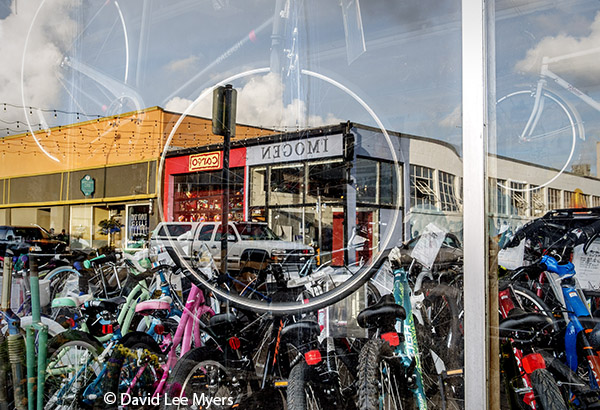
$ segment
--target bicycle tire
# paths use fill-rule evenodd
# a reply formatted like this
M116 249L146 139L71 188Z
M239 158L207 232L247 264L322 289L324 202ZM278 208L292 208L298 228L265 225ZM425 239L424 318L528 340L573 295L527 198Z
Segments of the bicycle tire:
M535 369L530 375L532 385L537 401L543 410L567 410L567 406L561 393L558 384L547 369Z
M66 331L49 340L47 353L49 358L47 362L44 397L44 409L55 409L66 405L70 408L85 408L82 394L85 387L101 372L101 365L97 360L103 349L102 345L83 332L73 331ZM73 367L72 376L63 373L68 367ZM66 385L71 385L69 389L61 390Z
M226 397L224 406L210 407L216 409L231 409L238 401L242 389L230 388L232 382L231 373L224 364L224 358L222 353L215 349L204 347L199 347L189 351L179 359L170 374L167 388L164 395L168 399L162 401L161 408L165 410L184 409L193 408L186 406L165 405L169 398L180 397L187 397L192 403L195 398L197 400L204 395L211 398L220 397ZM218 372L219 380L225 379L227 386L223 389L205 382L207 373L213 371ZM231 398L231 403L226 399Z
M146 368L141 375L136 375L139 367L135 360L129 361L117 346L111 353L107 366L107 371L102 383L102 394L112 392L119 398L123 384L123 376L126 376L125 381L126 386L135 376L139 376L139 379L134 387L136 390L130 394L133 397L143 397L151 394L158 377L153 372L150 363ZM138 332L130 332L120 341L119 345L131 350L147 351L154 354L158 355L162 353L160 347L154 339L147 334ZM106 408L103 400L97 399L94 406L96 408Z
M424 283L422 289L425 295L419 309L422 323L415 319L425 395L429 404L435 408L443 405L449 409L461 408L464 400L464 391L463 380L461 376L464 363L464 352L462 328L460 317L460 302L462 298L462 291L452 286L434 283ZM443 371L447 371L458 375L446 379L442 389L439 381ZM443 370L437 370L439 366L443 366Z
M534 188L518 188L502 185L507 190L519 192L528 192L548 185L558 178L567 168L573 159L577 138L584 138L583 122L575 108L556 93L544 87L543 92L543 100L544 106L540 114L544 117L535 122L536 127L531 131L541 128L541 133L527 141L520 138L521 133L527 128L528 114L533 113L537 90L520 90L508 93L496 101L496 116L498 155L537 164L540 157L551 157L543 153L549 150L552 155L558 152L568 152L566 159L558 160L558 165L550 164L543 164L549 166L553 166L559 169L558 173L543 183L536 183ZM506 106L510 100L517 108L509 110ZM525 118L516 116L515 111L521 115L525 112ZM536 142L536 138L544 141ZM518 148L522 146L522 151Z
M314 380L314 376L311 378L311 368L302 360L291 369L288 379L287 394L287 410L318 410L323 408L320 402Z
M359 356L358 375L358 410L403 409L416 409L416 400L406 386L402 386L399 379L400 371L398 364L393 361L394 353L389 343L381 339L370 339L362 348Z

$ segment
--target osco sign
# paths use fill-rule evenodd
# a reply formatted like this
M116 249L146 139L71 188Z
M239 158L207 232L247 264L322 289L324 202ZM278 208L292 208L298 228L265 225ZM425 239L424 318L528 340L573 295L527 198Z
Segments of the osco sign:
M222 168L222 160L221 151L213 152L192 155L189 156L189 171L198 171L213 170L217 170Z

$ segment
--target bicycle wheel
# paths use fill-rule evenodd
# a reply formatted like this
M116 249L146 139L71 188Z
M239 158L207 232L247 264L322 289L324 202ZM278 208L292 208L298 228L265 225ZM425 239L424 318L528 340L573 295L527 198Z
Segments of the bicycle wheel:
M567 407L561 394L558 384L551 374L547 369L535 369L530 375L531 381L538 404L540 404L543 410L566 410Z
M321 388L315 386L316 382L316 374L311 377L310 373L311 369L304 361L299 361L291 370L288 378L287 395L287 406L288 410L312 410L323 409L319 395Z
M358 377L358 409L363 410L388 410L411 409L416 408L414 397L407 387L399 363L395 359L391 346L385 341L381 339L370 339L363 347L359 356Z
M424 283L422 289L425 297L419 305L418 315L415 319L420 358L423 374L423 381L425 392L428 402L435 408L444 405L450 409L462 408L464 399L464 390L462 373L464 352L462 326L460 315L460 307L462 299L462 290L444 284L430 283Z
M188 403L169 406L163 405L163 409L188 409L204 407L208 407L209 403L205 400L213 399L209 408L219 410L230 409L239 404L245 387L240 382L225 365L222 353L214 349L201 347L189 351L178 361L171 373L167 390L164 396L169 398L165 402L173 398L186 398Z
M496 151L497 155L536 164L544 165L559 170L556 173L552 172L543 183L536 182L536 187L510 186L502 185L505 189L523 192L534 190L548 185L567 169L573 158L577 139L584 138L584 131L582 122L576 110L567 102L557 94L542 87L541 91L535 90L524 90L512 92L498 99L496 106ZM541 92L538 108L536 110L537 92Z
M114 392L119 398L123 394L127 394L131 397L137 397L142 398L151 396L154 391L155 384L160 378L161 373L158 358L161 353L160 347L148 334L133 332L127 334L114 349L108 361L106 375L102 383L102 393ZM96 400L96 405L102 407L102 400Z
M45 395L45 409L76 409L85 407L82 394L86 386L99 375L103 365L98 361L98 357L101 353L103 348L100 344L94 341L88 336L80 332L67 331L49 340L48 346L48 362L46 370Z

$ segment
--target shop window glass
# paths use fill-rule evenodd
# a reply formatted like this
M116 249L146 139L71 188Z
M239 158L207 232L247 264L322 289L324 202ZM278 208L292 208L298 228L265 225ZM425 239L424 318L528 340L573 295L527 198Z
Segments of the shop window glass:
M385 162L380 162L380 176L379 180L380 188L380 203L383 205L395 205L397 200L398 185L397 174L394 164Z
M458 201L456 197L455 190L456 192L455 183L455 176L446 172L440 171L439 174L439 179L440 201L441 209L444 211L454 212L458 211Z
M297 166L272 167L270 173L270 180L269 203L273 205L295 204L303 202L304 180L304 166L296 165Z
M223 182L222 171L207 171L174 176L174 220L179 221L199 222L220 220L222 216L222 206ZM231 220L243 220L244 191L244 168L232 168L230 172L229 191L229 208Z
M267 178L267 169L262 167L260 168L254 168L251 170L250 181L250 207L258 207L265 206L267 193Z
M527 199L524 192L525 188L525 184L511 181L510 183L511 193L511 213L517 215L522 216L526 216L529 206Z
M553 406L568 407L583 397L565 384L569 381L546 360L546 380L542 389L534 376L530 386L522 376L527 360L521 361L529 352L530 345L515 344L512 331L497 338L497 329L516 313L530 318L541 311L533 306L540 299L546 303L548 312L566 312L574 301L582 304L579 313L564 316L590 316L594 312L577 295L599 287L597 275L586 275L592 272L590 260L575 240L568 239L573 230L590 226L598 216L592 213L546 211L570 208L588 207L600 190L600 181L597 177L599 137L596 131L600 123L598 76L590 75L599 53L596 39L600 8L597 3L576 0L569 3L544 3L523 13L522 4L491 3L490 38L488 61L492 77L485 82L492 86L486 92L489 104L488 176L511 181L505 188L510 199L508 212L505 218L509 241L502 235L490 239L488 278L499 277L499 287L492 283L489 296L490 308L491 359L490 368L503 369L490 376L489 403L507 404L512 408L528 400L526 390L533 386L535 407L544 407L543 400L554 391ZM564 339L565 325L560 325L551 335L563 341L551 348L552 356L567 368L571 357L585 357L581 345L568 346ZM543 276L533 275L526 280L515 279L523 266L537 266L543 256L548 268ZM553 259L560 264L572 261L575 268L572 278L553 273ZM578 372L586 386L595 386L600 379L591 372ZM563 299L563 290L567 287L575 288L570 300ZM528 297L514 290L514 286L522 286ZM589 367L585 358L579 360L579 367ZM581 335L593 330L582 325ZM529 223L542 219L542 224ZM497 194L490 190L489 197Z
M529 204L531 211L531 216L538 217L543 215L546 209L544 198L544 193L542 189L535 186L531 186L529 193Z
M91 233L94 228L92 216L92 207L86 206L80 206L76 207L71 207L70 232L70 247L75 249L89 247L91 246Z
M410 165L411 175L411 207L421 207L426 209L435 208L435 189L433 179L433 169L424 166Z
M345 196L346 186L347 182L345 176L346 172L346 168L345 164L341 162L333 163L308 164L308 190L307 203L320 201L342 201Z
M367 203L377 203L377 190L379 185L378 170L378 163L375 161L363 158L357 158L355 165L356 169L356 193L358 202Z
M547 193L548 191L548 206L550 210L559 209L562 207L561 200L561 191L557 189L553 188L548 188Z
M496 183L494 188L496 193L497 209L498 214L504 215L508 214L507 201L507 192L506 188L507 180L498 179Z

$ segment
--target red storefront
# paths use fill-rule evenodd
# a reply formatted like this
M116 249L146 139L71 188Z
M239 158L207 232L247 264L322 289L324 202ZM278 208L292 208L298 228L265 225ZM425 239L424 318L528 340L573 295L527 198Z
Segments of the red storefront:
M223 151L212 151L167 158L165 162L165 168L163 206L163 217L165 221L187 221L196 222L220 220L222 211L223 180L222 176L223 162ZM246 199L246 147L231 149L230 156L230 220L247 220Z

